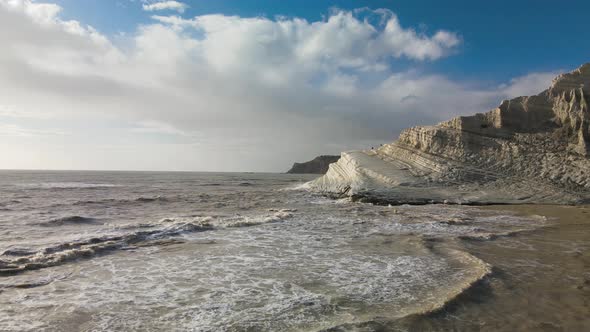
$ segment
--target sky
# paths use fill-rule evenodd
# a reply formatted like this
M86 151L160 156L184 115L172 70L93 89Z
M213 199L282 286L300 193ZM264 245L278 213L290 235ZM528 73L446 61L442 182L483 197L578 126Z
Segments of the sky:
M263 0L195 0L191 1L129 0L0 0L0 169L39 169L285 172L293 162L309 160L318 155L365 148L393 141L404 127L435 124L455 116L488 111L505 99L539 93L549 86L553 77L590 61L589 21L590 1L571 0L559 5L550 0L441 1Z

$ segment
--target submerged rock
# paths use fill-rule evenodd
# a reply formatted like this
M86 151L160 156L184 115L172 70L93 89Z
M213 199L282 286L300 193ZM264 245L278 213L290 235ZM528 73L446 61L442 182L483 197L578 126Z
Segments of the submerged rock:
M329 167L327 174L309 183L312 190L338 196L347 196L369 202L396 204L454 203L459 204L507 204L528 203L551 204L576 204L590 201L590 116L588 105L590 98L590 62L573 71L555 78L550 88L535 96L521 97L503 101L499 107L486 113L458 117L434 126L413 127L403 131L398 140L374 150L343 152L339 161Z
M328 170L330 164L337 162L341 158L339 156L322 155L324 156L319 156L310 161L302 163L295 163L289 171L286 172L289 174L325 174Z

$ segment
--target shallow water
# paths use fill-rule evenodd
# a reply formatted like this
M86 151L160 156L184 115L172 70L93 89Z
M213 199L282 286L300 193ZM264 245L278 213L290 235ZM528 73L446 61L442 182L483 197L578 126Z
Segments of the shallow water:
M516 211L522 214L538 214L547 216L549 223L545 227L515 236L498 238L493 241L478 242L470 241L461 243L465 249L493 266L493 273L480 284L454 304L439 314L420 318L400 325L406 330L452 330L458 326L465 330L490 331L590 331L590 207L532 206L516 206L514 207L494 207L499 211Z
M516 317L526 309L515 310L521 302L534 300L526 290L532 281L553 286L558 297L571 295L537 274L556 275L571 267L569 263L561 266L557 255L548 260L539 250L555 252L555 245L567 256L569 251L588 253L586 236L580 234L577 242L563 241L557 235L541 245L535 239L561 227L553 219L459 206L416 206L382 207L339 200L330 200L295 188L314 177L297 175L256 174L101 172L1 172L0 182L0 331L101 331L124 330L260 331L377 330L457 330L533 328L537 325L523 325L523 319L499 317L510 312ZM582 286L570 306L579 308L578 313L551 316L549 323L562 328L587 326L584 319L573 324L588 302L584 281L588 276L588 266L577 263L571 273ZM510 302L511 291L524 300Z

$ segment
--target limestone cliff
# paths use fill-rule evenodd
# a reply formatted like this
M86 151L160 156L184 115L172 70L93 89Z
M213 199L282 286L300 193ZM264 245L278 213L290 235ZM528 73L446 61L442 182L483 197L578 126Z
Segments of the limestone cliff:
M590 202L590 116L588 105L590 94L590 62L573 71L555 78L550 88L535 96L520 97L502 102L499 107L486 113L460 117L432 126L416 127L404 130L397 141L384 145L377 150L344 152L339 162L331 165L326 175L310 183L310 188L317 191L337 195L346 195L363 200L386 203L420 203L439 202L471 204L514 203L551 203L570 204Z
M336 162L341 158L339 156L322 155L324 156L319 156L310 161L302 163L294 163L293 167L286 173L293 174L325 174L328 170L329 165Z

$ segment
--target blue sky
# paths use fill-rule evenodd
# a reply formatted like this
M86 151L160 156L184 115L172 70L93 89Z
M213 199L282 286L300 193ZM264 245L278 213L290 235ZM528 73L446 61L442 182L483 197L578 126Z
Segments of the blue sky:
M0 134L1 168L220 171L284 171L295 161L311 160L316 155L370 147L394 140L401 130L410 126L434 124L455 116L488 111L505 99L538 93L549 87L554 76L590 61L590 45L584 37L590 29L590 1L575 0L560 5L552 1L434 1L335 1L137 0L0 0Z

